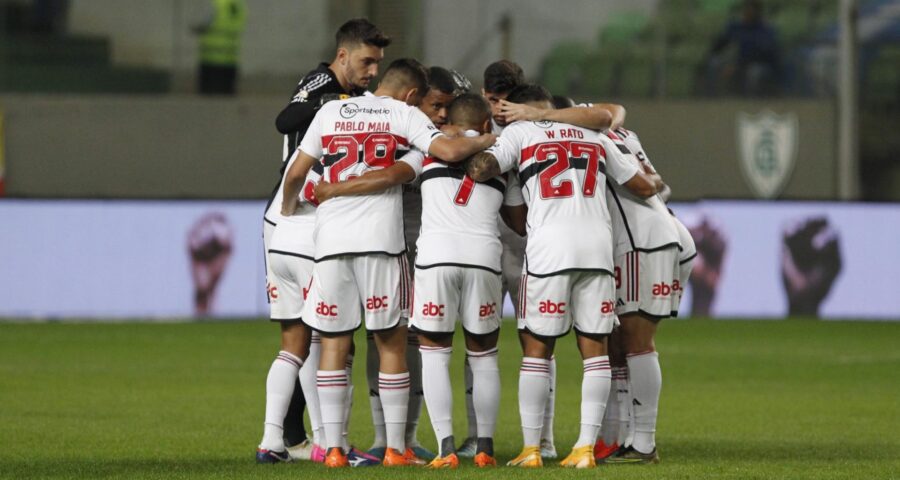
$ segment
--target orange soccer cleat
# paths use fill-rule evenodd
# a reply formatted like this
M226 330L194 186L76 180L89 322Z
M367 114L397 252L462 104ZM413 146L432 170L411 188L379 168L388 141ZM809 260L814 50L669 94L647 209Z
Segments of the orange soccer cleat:
M402 454L395 449L391 448L386 448L382 462L383 467L398 467L414 465L407 459L406 455Z
M328 452L326 456L324 461L324 465L329 468L345 467L349 467L350 465L347 457L339 447L332 447Z
M458 456L454 453L452 453L443 457L436 457L425 467L431 469L456 469L459 465L459 461Z
M480 468L491 467L496 466L497 462L495 458L483 452L481 452L475 455L474 460L475 465Z
M409 465L416 466L422 466L427 464L428 462L424 460L417 456L412 448L407 448L403 456L407 461Z

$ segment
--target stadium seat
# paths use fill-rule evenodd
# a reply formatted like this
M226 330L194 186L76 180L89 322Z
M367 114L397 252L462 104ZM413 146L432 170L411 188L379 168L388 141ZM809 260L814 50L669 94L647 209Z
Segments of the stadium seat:
M682 98L692 95L695 91L695 86L697 78L697 72L704 59L708 49L707 45L696 42L677 44L667 51L667 60L665 66L665 96Z
M574 42L563 42L554 47L544 60L541 71L541 83L555 94L568 95L582 90L583 78L582 65L589 49L585 44Z
M782 44L783 50L788 50L807 40L810 29L810 10L808 6L802 3L798 5L794 4L781 8L771 20L772 24L775 29Z
M599 40L600 48L619 48L628 46L648 31L650 24L650 18L641 12L621 12L611 16L609 20L600 32Z
M881 47L877 55L868 67L865 79L865 84L861 90L863 93L865 102L870 105L891 106L897 106L900 101L900 69L896 66L900 65L900 46L890 45Z
M699 8L704 11L713 12L717 12L725 14L732 12L735 8L739 7L739 0L698 0Z
M620 60L617 55L611 54L607 51L595 52L584 57L581 68L582 76L582 87L581 92L589 98L597 100L603 100L616 96L617 94L615 87L617 75L617 70Z
M635 47L630 51L630 55L627 60L619 65L620 73L618 94L623 97L628 98L644 98L652 95L655 82L655 62L651 51L647 48L639 47Z

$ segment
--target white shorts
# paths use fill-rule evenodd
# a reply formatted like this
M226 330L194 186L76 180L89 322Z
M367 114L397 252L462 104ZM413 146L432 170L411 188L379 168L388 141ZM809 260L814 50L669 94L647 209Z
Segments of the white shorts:
M672 217L679 232L679 241L682 248L679 255L679 279L681 288L679 289L677 294L676 311L688 282L697 254L696 245L689 231L677 217Z
M513 304L516 310L518 310L518 302L516 300L519 294L518 290L524 262L524 255L526 239L514 232L500 219L498 219L498 225L500 233L500 238L502 246L501 263L503 294L509 293ZM518 311L514 312L518 316Z
M264 218L263 225L264 259L266 270L266 285L267 301L271 303L271 298L268 297L270 288L272 287L272 281L273 275L271 269L271 262L269 258L269 246L271 242L271 238L275 229L275 225L272 224Z
M651 252L629 251L617 257L615 264L617 299L616 310L619 315L629 313L640 312L663 318L677 315L678 306L683 289L679 271L679 249L675 246Z
M342 256L317 262L313 270L313 279L303 316L304 322L314 329L326 333L347 333L359 328L364 314L366 328L370 331L385 330L403 325L401 318L408 318L411 288L406 255L390 256L382 254Z
M455 266L438 266L425 269L416 268L414 299L411 323L415 328L423 332L442 333L453 333L458 318L465 331L477 335L492 333L500 328L502 304L501 279L499 274L478 268Z
M309 291L314 266L314 262L310 259L292 255L288 253L277 253L271 252L268 257L272 275L269 281L268 291L270 311L270 317L271 321L288 322L301 320L304 306Z
M537 277L524 273L519 286L518 326L520 330L525 329L538 336L557 337L565 335L574 326L576 332L588 334L609 334L618 322L615 311L615 284L614 277L608 274L599 272L571 272L543 277Z

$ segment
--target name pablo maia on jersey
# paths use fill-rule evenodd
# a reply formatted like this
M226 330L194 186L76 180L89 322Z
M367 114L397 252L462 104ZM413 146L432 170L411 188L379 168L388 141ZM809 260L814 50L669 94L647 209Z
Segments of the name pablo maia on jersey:
M543 132L551 139L556 139L557 132L559 134L559 138L572 138L583 139L584 135L583 131L576 129L568 128L570 129L561 129L557 131L548 131Z
M367 122L340 121L335 122L334 131L337 132L387 132L391 131L390 126L390 122Z

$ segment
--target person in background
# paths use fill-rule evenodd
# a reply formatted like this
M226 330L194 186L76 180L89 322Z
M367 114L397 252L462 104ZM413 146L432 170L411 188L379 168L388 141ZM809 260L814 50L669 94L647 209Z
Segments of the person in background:
M708 61L714 84L709 86L718 91L718 82L724 82L728 93L757 96L778 94L781 73L779 47L776 31L764 18L764 8L761 0L744 0L740 18L729 23L725 30L716 38L711 47ZM732 45L737 47L736 57L732 60L725 60L725 50Z
M244 30L246 22L247 10L244 0L212 0L213 11L206 23L194 28L194 32L199 36L199 78L198 89L201 94L232 95L236 92L240 38Z

